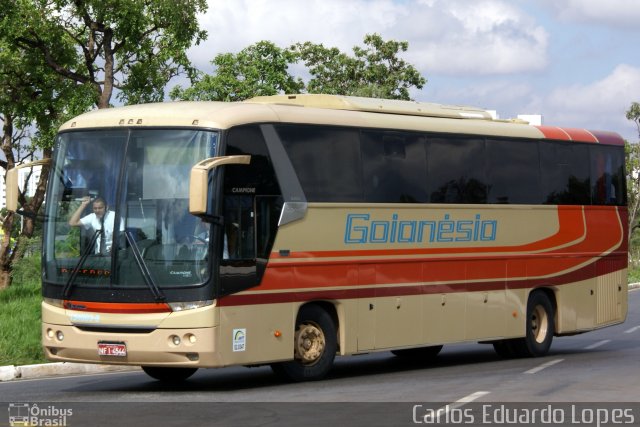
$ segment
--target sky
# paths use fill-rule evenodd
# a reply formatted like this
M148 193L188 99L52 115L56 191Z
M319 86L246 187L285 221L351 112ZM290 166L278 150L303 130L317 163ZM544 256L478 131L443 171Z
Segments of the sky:
M640 102L640 50L637 44L640 34L640 0L208 0L209 10L199 18L200 26L208 31L208 39L188 52L191 61L202 71L210 73L214 70L210 62L218 53L235 52L261 40L268 40L283 48L306 40L351 53L354 46L362 46L365 34L379 33L385 40L407 41L410 48L400 56L416 67L427 80L425 87L411 91L411 97L417 101L474 106L497 111L502 119L522 114L541 114L545 125L549 125L615 131L631 142L640 140L635 124L625 118L625 113L633 101Z

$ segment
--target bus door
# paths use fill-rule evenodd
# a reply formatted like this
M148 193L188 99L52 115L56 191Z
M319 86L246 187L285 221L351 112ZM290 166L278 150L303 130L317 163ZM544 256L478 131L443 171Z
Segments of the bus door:
M221 295L230 294L259 285L274 241L279 217L282 206L282 198L278 196L228 195L224 201L224 218L222 228L222 256L220 262Z

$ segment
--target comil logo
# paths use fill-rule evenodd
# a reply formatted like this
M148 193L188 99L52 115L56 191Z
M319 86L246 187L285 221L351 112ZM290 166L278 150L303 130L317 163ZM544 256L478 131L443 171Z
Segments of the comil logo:
M35 426L59 426L63 427L68 425L69 418L73 415L73 410L69 408L61 408L51 405L44 406L36 404L22 403L10 403L8 408L9 418L9 426L13 427L24 426L34 427Z

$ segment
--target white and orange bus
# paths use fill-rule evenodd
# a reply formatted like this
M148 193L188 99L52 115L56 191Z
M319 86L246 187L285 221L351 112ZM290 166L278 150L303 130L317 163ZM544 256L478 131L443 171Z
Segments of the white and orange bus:
M295 381L323 378L337 356L382 351L425 359L436 355L445 344L468 341L490 343L503 356L540 356L547 353L553 337L580 333L624 322L627 310L627 221L623 141L617 134L494 120L484 110L422 103L323 95L284 95L256 98L242 103L186 102L141 105L95 111L74 118L59 129L47 196L43 264L42 334L47 359L58 361L137 365L155 379L184 380L200 367L271 364L276 371ZM102 211L108 219L95 222Z

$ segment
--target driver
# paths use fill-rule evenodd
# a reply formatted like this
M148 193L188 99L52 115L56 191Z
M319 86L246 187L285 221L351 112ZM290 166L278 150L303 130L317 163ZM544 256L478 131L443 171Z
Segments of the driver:
M94 253L104 255L108 255L111 251L115 218L115 212L108 209L106 202L103 197L97 197L92 202L89 196L83 198L81 204L68 221L69 225L74 226L82 226L86 230L95 230L94 231L104 230L96 241ZM93 213L84 216L80 216L91 202ZM120 224L120 231L124 231L124 225L121 219Z

